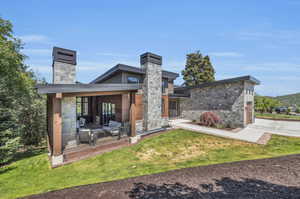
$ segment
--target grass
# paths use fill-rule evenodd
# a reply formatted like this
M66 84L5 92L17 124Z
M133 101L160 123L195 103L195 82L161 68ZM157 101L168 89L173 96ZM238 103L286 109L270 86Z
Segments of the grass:
M13 198L55 190L80 185L114 180L149 174L157 173L175 169L228 162L243 160L272 157L290 154L300 153L300 138L285 137L274 135L267 145L260 145L206 135L190 131L182 130L175 130L146 139L133 146L127 147L80 161L54 169L50 169L47 154L41 154L28 156L0 169L0 198Z
M283 114L279 114L263 113L255 113L256 117L260 118L273 119L286 119L300 121L300 116L290 115Z

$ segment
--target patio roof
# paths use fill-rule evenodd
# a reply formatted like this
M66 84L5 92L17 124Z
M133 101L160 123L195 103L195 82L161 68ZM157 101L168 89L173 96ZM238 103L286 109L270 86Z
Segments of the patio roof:
M133 91L137 90L141 88L141 84L38 84L36 87L38 91L38 93L43 94L64 93L81 93L96 92L100 92L121 91Z

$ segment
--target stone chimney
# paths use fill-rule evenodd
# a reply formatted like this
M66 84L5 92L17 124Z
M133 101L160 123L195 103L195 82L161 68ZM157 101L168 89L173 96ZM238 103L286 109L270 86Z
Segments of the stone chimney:
M56 84L74 84L76 81L76 51L55 47L54 46L52 55L53 57L53 66L52 64L53 70L53 83Z
M148 52L140 55L140 60L141 68L145 70L145 75L143 87L143 91L144 113L144 122L143 126L145 131L149 131L161 128L162 124L161 119L162 110L161 112L162 92L162 71L161 67L162 63L162 57Z
M53 84L76 84L76 51L55 47L54 46L52 55L53 57ZM76 97L63 97L61 100L61 106L62 128L62 142L63 148L68 148L76 146Z

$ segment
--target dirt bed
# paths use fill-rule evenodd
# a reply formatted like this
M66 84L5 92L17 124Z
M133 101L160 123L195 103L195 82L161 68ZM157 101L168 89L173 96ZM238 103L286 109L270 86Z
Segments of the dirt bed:
M277 158L245 161L215 165L205 166L178 170L157 174L104 183L95 184L76 187L27 197L32 199L47 198L66 198L64 199L77 198L126 199L133 198L138 199L181 198L192 199L239 198L247 199L258 198L284 198L289 199L296 198L300 198L300 155L291 155Z

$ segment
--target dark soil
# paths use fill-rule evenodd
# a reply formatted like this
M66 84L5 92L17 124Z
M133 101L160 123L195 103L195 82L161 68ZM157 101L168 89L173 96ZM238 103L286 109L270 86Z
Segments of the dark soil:
M32 199L49 198L63 198L68 199L73 198L130 199L187 199L214 199L218 198L251 199L263 199L274 198L289 199L300 198L300 155L291 155L277 158L245 161L238 162L190 168L172 171L158 174L127 179L123 180L76 187L27 197Z

